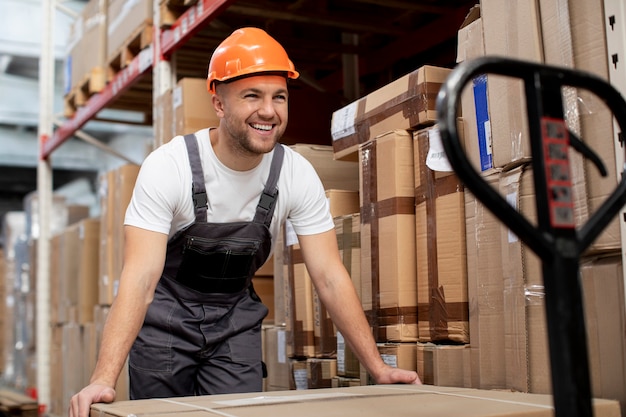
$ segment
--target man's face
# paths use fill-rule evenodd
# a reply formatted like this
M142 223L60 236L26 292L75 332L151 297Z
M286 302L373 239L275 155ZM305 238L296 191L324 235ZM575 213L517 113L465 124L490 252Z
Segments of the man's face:
M236 151L256 155L269 152L280 139L286 129L288 118L288 95L286 78L279 75L258 75L239 79L232 82L218 85L214 99L217 115L223 119L222 123L231 145Z

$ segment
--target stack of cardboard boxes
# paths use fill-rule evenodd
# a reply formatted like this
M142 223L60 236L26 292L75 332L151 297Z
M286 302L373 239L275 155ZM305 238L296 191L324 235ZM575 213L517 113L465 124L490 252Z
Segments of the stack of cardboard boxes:
M71 117L79 107L84 105L93 94L100 92L115 75L129 64L141 51L152 44L153 30L153 0L89 0L70 28L66 57L64 94L65 98L65 115Z
M331 119L335 160L356 161L359 166L359 211L336 218L336 229L342 253L351 272L382 357L392 365L418 370L423 381L430 384L551 394L551 386L541 260L466 189L447 164L436 125L435 98L439 87L449 73L449 69L426 66L336 111ZM596 29L604 26L601 1L583 5L576 2L527 0L513 4L484 0L471 11L459 32L458 61L493 54L587 70L608 79L606 45ZM476 170L531 222L536 221L526 110L521 81L490 75L477 77L463 92L458 123L464 149ZM581 260L593 395L626 402L626 343L621 336L614 343L611 335L624 333L626 327L619 224L617 219L600 235ZM576 225L582 225L617 184L611 115L599 98L586 91L564 90L567 126L601 156L609 170L608 178L601 178L594 167L573 151L570 156L574 191ZM352 357L341 336L337 334L338 377L355 376ZM288 268L302 261L288 252L282 262ZM611 296L602 292L597 281L601 273ZM314 345L292 356L316 355ZM361 384L370 383L368 376L361 372ZM302 322L294 318L295 328L303 331ZM302 366L291 364L293 377ZM362 259L356 270L353 255ZM607 297L607 304L598 303L599 297ZM359 234L358 244L350 237ZM298 312L297 299L292 311ZM315 343L313 335L306 343Z

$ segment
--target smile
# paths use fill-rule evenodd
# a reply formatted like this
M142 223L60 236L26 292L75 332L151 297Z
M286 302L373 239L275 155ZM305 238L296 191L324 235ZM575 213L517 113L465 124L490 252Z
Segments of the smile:
M252 127L255 129L265 131L270 131L273 127L273 125L261 124L252 123L251 126Z

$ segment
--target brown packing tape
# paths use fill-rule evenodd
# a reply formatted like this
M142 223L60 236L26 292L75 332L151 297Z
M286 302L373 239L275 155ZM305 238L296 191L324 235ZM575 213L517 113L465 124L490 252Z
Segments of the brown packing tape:
M429 322L430 340L435 341L449 340L450 322L465 321L469 320L469 302L450 302L446 301L444 289L440 284L439 277L437 234L437 218L436 213L437 198L446 195L464 191L464 187L458 177L454 174L437 178L435 172L427 167L426 161L430 145L429 134L430 130L418 133L417 146L419 159L416 163L416 169L419 173L419 182L420 186L416 187L416 205L426 203L427 229L428 276L429 302L427 307L420 304L418 310L419 322Z
M362 159L360 162L362 165L362 179L363 205L361 208L361 220L362 224L370 224L370 229L371 241L370 245L371 249L371 272L372 298L371 303L373 311L377 311L380 307L380 301L378 297L380 290L378 256L379 251L378 244L378 222L373 220L378 219L377 207L374 203L378 200L377 195L377 171L376 140L373 140L363 145Z

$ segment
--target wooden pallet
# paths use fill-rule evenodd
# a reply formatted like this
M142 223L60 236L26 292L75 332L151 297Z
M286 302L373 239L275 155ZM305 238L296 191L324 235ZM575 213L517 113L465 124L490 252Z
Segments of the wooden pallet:
M93 67L89 73L85 75L81 81L71 88L70 92L65 95L64 100L64 117L72 117L80 106L84 106L91 96L102 91L107 83L105 67Z
M159 27L162 29L169 29L177 20L184 13L192 6L196 4L198 0L191 0L193 1L185 0L187 1L179 0L178 1L172 0L161 0L160 6L160 18Z
M107 82L111 81L120 71L127 67L140 52L152 44L153 38L153 26L152 19L151 19L144 22L134 30L132 34L127 39L108 60L107 75Z
M39 413L39 407L37 402L30 397L7 389L0 389L0 415L11 417L38 417Z

